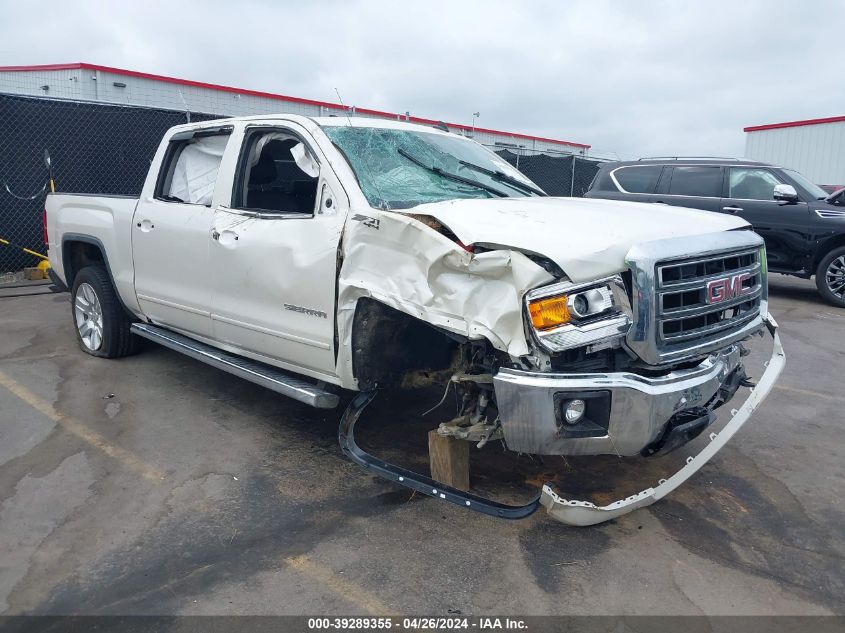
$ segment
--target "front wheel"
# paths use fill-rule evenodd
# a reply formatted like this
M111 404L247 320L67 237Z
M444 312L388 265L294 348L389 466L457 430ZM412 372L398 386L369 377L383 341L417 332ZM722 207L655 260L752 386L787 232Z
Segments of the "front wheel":
M72 292L72 312L78 342L82 351L97 357L116 358L129 355L137 351L138 339L130 332L131 321L121 304L107 272L104 268L97 266L88 266L79 271L75 277Z
M839 307L845 307L845 246L833 250L821 259L816 272L816 285L823 298L830 303Z

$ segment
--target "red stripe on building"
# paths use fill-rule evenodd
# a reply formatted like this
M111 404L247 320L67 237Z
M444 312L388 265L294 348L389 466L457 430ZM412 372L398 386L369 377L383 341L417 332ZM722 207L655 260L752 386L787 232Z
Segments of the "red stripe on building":
M845 122L845 116L838 116L834 117L831 117L787 122L754 126L744 128L743 132L751 132L768 130L822 124L840 122Z
M193 87L265 98L344 111L353 109L336 103L302 98L279 94L195 81L148 73L86 63L79 63L18 66L0 66L0 72L46 71L65 70L90 70ZM589 149L591 145L543 137L479 127L474 128L463 124L445 123L449 128L498 135L512 138L558 144L583 149ZM359 113L379 116L428 125L438 124L438 120L431 119L364 108L355 107L354 111Z

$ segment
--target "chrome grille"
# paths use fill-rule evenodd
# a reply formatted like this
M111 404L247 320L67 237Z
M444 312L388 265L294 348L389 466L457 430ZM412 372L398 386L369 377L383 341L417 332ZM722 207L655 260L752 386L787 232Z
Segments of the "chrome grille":
M751 230L740 229L642 242L632 246L625 259L631 273L633 323L626 337L627 348L649 365L661 365L704 356L742 339L763 327L762 317L767 311L766 263L763 239ZM734 297L729 287L717 303L708 300L708 284L746 274L750 278L742 283L749 288L743 297Z
M723 336L740 329L759 315L765 281L760 259L760 248L678 260L658 262L655 269L656 323L657 347L662 350L669 350L678 345L687 345L695 341L706 342L716 335Z

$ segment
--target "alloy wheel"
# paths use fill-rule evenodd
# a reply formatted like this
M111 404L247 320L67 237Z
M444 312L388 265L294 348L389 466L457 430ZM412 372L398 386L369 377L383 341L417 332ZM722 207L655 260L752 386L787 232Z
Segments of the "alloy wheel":
M98 350L102 346L103 330L103 318L101 305L98 297L93 287L87 283L82 283L77 290L74 306L74 312L76 324L81 339L86 348L92 351Z

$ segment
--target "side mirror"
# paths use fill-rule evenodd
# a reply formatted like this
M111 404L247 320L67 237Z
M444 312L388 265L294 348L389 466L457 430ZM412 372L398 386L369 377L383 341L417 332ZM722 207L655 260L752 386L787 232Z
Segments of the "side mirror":
M792 185L784 184L778 184L774 186L773 195L773 199L778 201L791 202L796 202L799 200L798 195L795 189Z

